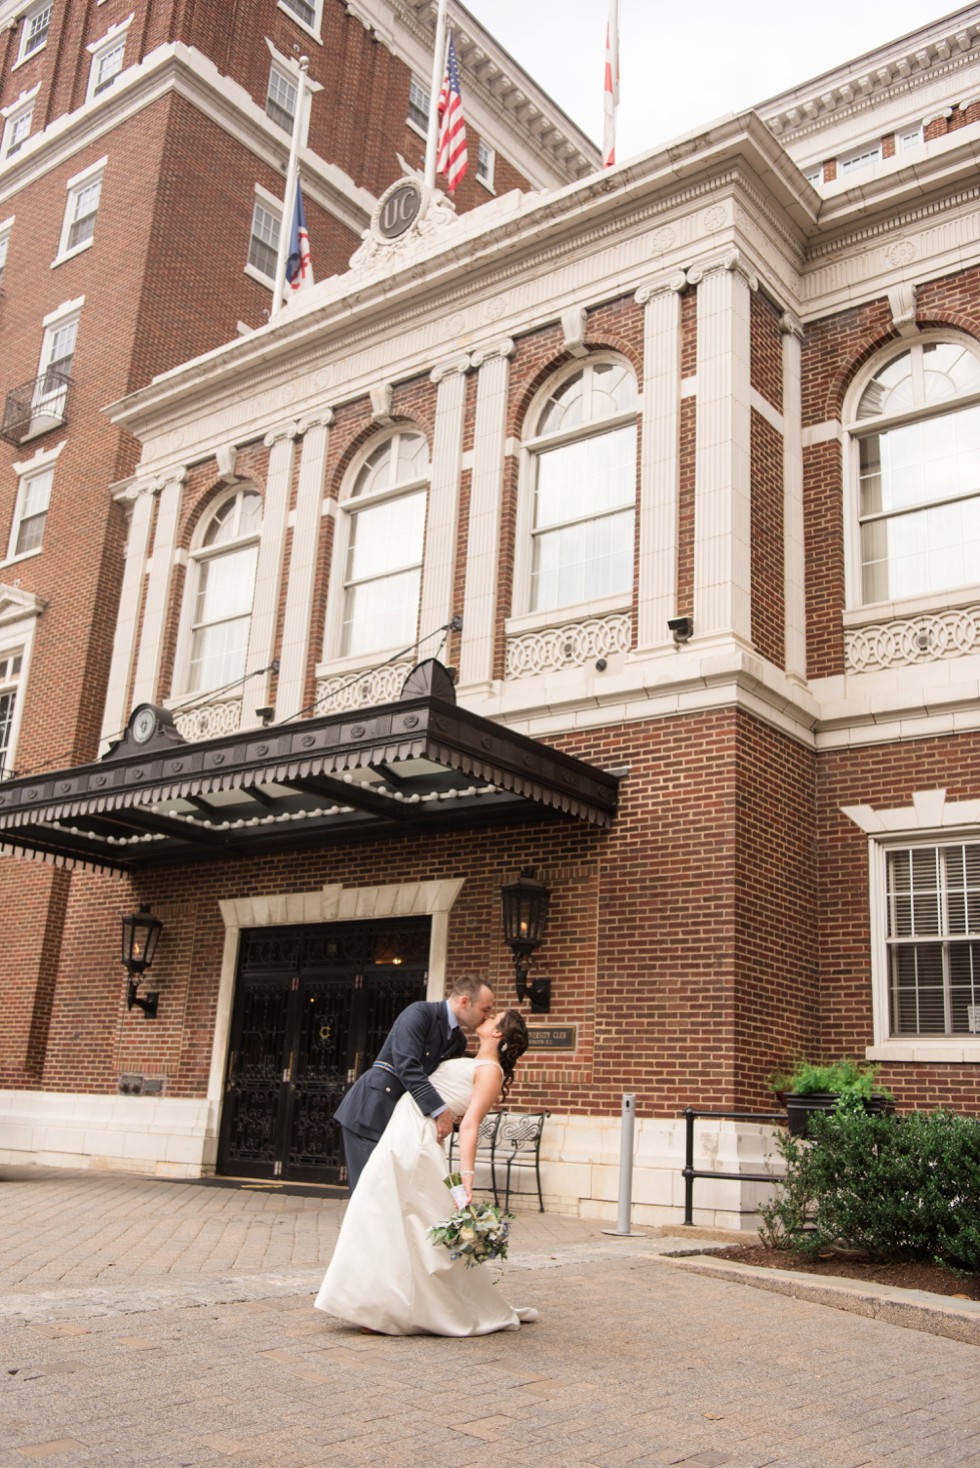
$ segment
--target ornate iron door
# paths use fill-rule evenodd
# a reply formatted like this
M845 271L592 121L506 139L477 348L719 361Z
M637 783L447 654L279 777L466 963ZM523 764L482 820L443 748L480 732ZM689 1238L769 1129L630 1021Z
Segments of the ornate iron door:
M389 1027L402 1008L425 995L430 920L410 920L246 931L242 938L219 1147L218 1171L235 1176L342 1184L346 1177L340 1131L332 1116L346 1089L378 1052Z

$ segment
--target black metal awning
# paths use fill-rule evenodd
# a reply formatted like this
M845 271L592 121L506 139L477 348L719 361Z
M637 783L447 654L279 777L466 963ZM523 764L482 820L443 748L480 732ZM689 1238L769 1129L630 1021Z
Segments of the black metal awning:
M134 710L123 738L97 763L0 783L0 851L106 872L124 873L157 866L321 846L340 839L365 839L457 826L565 817L606 826L616 814L618 778L457 706L451 677L440 664L430 660L411 672L397 701L361 710L190 743L180 737L169 711L145 704Z

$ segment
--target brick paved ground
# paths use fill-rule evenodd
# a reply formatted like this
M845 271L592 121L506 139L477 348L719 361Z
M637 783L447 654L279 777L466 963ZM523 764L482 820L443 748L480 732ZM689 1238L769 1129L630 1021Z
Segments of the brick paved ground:
M703 1468L871 1468L939 1468L980 1463L980 1425L975 1414L978 1348L677 1268L657 1257L664 1239L609 1239L597 1225L522 1212L515 1227L514 1260L500 1284L511 1299L538 1307L541 1321L518 1332L468 1340L366 1338L312 1312L311 1301L343 1211L337 1202L113 1175L0 1167L0 1468L47 1462L63 1468L314 1468L383 1463L398 1468L483 1468L487 1465L699 1465Z

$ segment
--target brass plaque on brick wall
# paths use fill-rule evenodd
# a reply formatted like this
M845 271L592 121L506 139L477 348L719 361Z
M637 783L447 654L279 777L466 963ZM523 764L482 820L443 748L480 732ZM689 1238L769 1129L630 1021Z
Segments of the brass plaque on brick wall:
M577 1047L577 1025L559 1026L546 1026L530 1025L528 1029L530 1050L572 1051Z

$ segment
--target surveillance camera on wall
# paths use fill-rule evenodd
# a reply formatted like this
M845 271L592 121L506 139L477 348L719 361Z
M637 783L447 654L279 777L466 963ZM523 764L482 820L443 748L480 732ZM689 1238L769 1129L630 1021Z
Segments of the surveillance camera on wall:
M673 634L675 642L679 643L688 641L693 636L693 621L691 617L684 616L668 619L668 628Z

